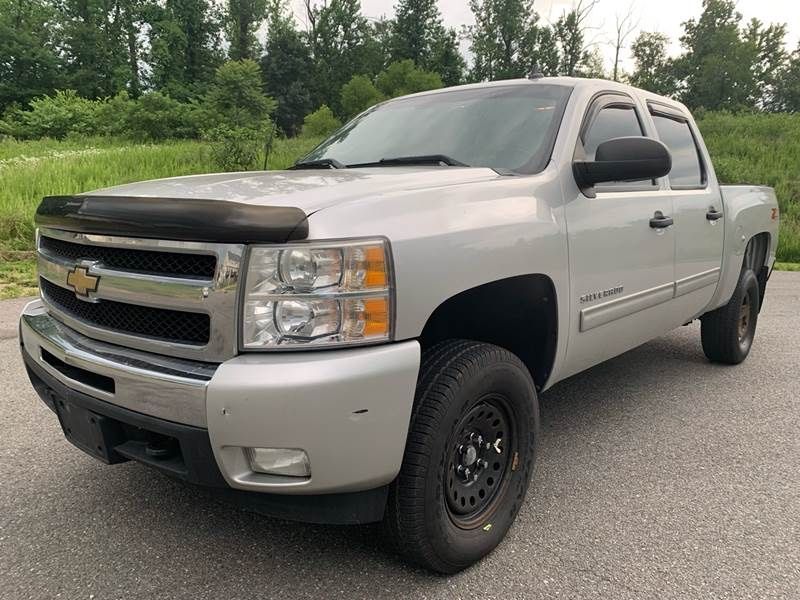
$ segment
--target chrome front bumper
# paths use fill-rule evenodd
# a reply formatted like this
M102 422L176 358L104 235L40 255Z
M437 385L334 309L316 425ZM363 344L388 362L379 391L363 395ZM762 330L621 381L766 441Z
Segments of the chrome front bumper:
M217 368L215 364L172 358L122 347L91 339L69 328L49 315L41 301L37 300L30 303L24 308L20 323L21 340L27 352L41 368L68 387L125 408L165 420L206 428L207 423L205 403L206 389ZM42 350L66 364L113 379L115 384L113 393L74 378L63 369L57 368Z
M41 370L68 388L116 406L165 421L206 429L218 468L228 485L236 489L285 494L314 494L368 490L391 482L399 471L406 440L420 360L419 343L413 341L356 349L241 355L219 364L178 359L113 345L87 338L52 318L39 300L26 305L20 323L22 349ZM256 473L250 469L244 447L293 448L306 450L311 464L311 478L292 478ZM86 372L113 380L113 386L102 389L94 385L93 379L80 376Z

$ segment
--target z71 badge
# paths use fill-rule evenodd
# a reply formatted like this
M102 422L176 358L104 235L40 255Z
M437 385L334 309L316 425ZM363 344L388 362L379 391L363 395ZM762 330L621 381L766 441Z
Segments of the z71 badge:
M623 285L611 288L592 292L580 296L579 300L581 304L621 294L623 291Z

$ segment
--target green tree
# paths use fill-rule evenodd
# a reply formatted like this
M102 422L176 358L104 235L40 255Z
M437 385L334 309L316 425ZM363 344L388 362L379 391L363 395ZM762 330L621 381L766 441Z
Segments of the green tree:
M594 47L593 49L585 52L580 62L574 71L574 75L578 77L593 78L607 78L604 65L603 57L598 48Z
M681 99L692 109L702 107L709 110L735 110L754 106L753 98L757 86L754 76L755 55L753 45L744 41L740 26L742 15L737 12L734 0L703 0L703 11L698 20L692 19L683 23L684 31L681 42L686 52L675 61L676 72L682 81Z
M143 85L142 76L143 38L140 32L149 25L147 19L152 9L155 5L155 0L116 0L118 17L124 46L127 51L126 61L128 72L127 90L132 97L137 97L141 94Z
M369 48L369 53L373 55L370 59L370 64L377 64L379 69L388 65L392 59L392 52L394 20L383 17L369 23L370 29L367 44Z
M114 95L118 91L125 88L129 77L129 68L126 63L127 53L119 7L106 0L62 0L60 5L62 21L59 27L59 32L64 60L67 85L84 98L100 98Z
M458 35L455 29L448 29L440 26L435 32L430 53L430 59L422 64L426 69L438 74L445 86L453 86L463 83L467 66L465 61L459 49Z
M203 105L207 115L207 123L212 126L222 124L232 127L239 127L261 129L268 125L270 115L275 109L275 101L264 93L261 72L257 63L249 59L239 61L228 61L217 69L212 82L204 98Z
M148 59L150 70L149 82L151 87L177 99L184 100L197 97L203 94L222 60L222 53L220 49L221 17L209 0L165 0L164 4L150 8L149 13L151 47Z
M314 64L308 48L303 42L297 31L286 29L270 35L266 45L266 51L260 62L265 84L265 92L276 100L278 106L274 115L276 123L283 133L290 136L297 134L304 117L313 108L314 88L313 74Z
M49 137L57 139L63 138L70 134L85 135L91 135L95 133L97 103L81 97L74 90L56 91L52 96L44 96L33 100L30 104L30 110L21 113L24 135L31 138Z
M222 170L247 170L254 167L271 128L270 115L275 108L275 101L263 92L263 82L258 64L250 59L239 61L228 61L217 69L203 103L204 123L204 137L210 142L212 157Z
M391 61L410 59L416 64L421 64L429 58L433 45L435 33L441 26L441 17L436 0L400 0L395 7L395 17L392 28L391 39Z
M575 9L564 14L559 18L554 27L555 38L560 49L560 57L559 72L568 76L574 76L584 56L584 35L578 19L578 14Z
M538 19L531 0L470 0L469 5L475 20L475 25L468 29L467 34L471 42L470 47L474 59L471 77L474 81L504 79L524 76L532 66L538 29L537 23Z
M63 84L61 71L62 64L56 50L56 41L53 36L54 25L57 15L50 3L44 0L0 0L0 114L11 104L26 105L32 98L51 93Z
M563 14L554 25L553 33L560 57L560 63L559 70L561 74L569 76L579 76L588 73L598 73L597 48L592 49L586 42L587 21L599 0L578 0L573 9Z
M362 75L354 75L351 80L342 87L340 104L342 114L346 120L353 117L371 106L380 102L385 99L381 93L372 82L369 77Z
M192 104L178 101L157 91L152 91L144 94L133 103L126 115L127 133L131 138L151 140L162 140L174 138L193 138L199 136L200 122L197 115L198 109Z
M662 33L641 31L631 46L632 55L634 60L634 71L629 77L629 84L662 95L673 95L676 91L676 84L672 61L667 54L668 37Z
M557 43L555 29L552 27L540 27L536 32L535 41L535 53L533 57L533 64L538 65L544 75L551 76L555 76L559 74L560 58L560 53Z
M748 103L769 110L774 110L778 109L777 94L777 88L780 84L782 72L788 57L785 48L786 24L772 24L765 27L762 22L753 18L748 24L743 33L744 42L748 45L753 58L751 71L754 85L753 96Z
M228 54L231 60L256 59L261 52L256 37L256 31L265 19L266 0L227 0L227 6L226 23L230 45Z
M439 74L416 68L412 60L404 60L393 63L377 76L376 81L377 91L389 98L443 87L443 83Z
M309 39L315 64L315 79L317 83L317 97L314 104L326 104L339 113L342 86L357 74L375 75L383 66L383 56L378 43L373 36L374 31L362 14L359 0L333 0L321 6L313 5L311 0L307 0L307 16L310 28Z
M332 133L337 129L341 127L342 123L335 116L329 107L322 105L319 109L308 115L304 119L302 130L303 136L319 137L326 136Z
M800 43L797 48L792 54L781 71L778 80L775 97L775 109L790 112L800 112Z
M314 105L314 63L308 46L303 37L296 29L293 17L289 11L286 0L268 0L266 9L267 21L267 37L264 54L261 58L260 63L266 93L277 101L277 108L273 115L278 128L288 136L296 135L303 123L304 116L311 111Z
M461 83L466 66L465 62L458 49L458 40L456 31L444 27L436 0L401 0L395 7L396 18L391 22L390 43L390 63L408 59L425 70L436 72L447 85L454 85Z

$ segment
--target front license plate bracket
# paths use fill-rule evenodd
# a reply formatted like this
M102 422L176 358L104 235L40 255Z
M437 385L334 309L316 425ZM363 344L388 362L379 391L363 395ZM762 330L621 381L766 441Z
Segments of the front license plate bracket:
M95 413L67 400L57 398L55 402L56 410L62 429L67 440L80 449L94 457L108 464L123 462L127 459L115 451L114 447L124 442L124 436L118 423L103 416Z

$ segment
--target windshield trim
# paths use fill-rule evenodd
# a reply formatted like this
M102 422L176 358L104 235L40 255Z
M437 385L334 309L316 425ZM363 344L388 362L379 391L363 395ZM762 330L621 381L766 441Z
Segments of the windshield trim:
M564 115L575 87L561 83L544 82L512 83L505 85L489 85L472 88L479 89L495 88L499 89L520 87L530 85L541 85L564 88L565 92L563 100L557 108L544 140L539 149L525 165L516 169L504 168L504 172L509 174L528 175L537 174L543 171L551 159L558 133L560 131ZM387 100L372 106L355 116L322 140L297 162L303 161L320 147L348 126L351 122L387 104L408 101L418 97L465 91L466 86L456 86L449 88L404 96ZM473 165L465 168L492 168L479 165Z

